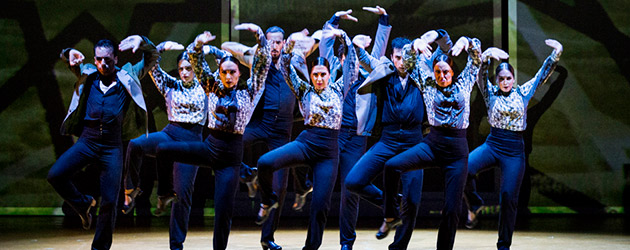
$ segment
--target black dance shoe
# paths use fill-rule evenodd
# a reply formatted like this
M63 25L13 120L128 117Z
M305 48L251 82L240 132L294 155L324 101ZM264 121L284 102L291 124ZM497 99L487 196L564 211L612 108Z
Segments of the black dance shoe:
M79 216L82 222L82 225L83 229L88 230L90 229L92 222L92 215L89 211L96 206L96 200L90 196L88 196L91 200L87 205L81 206L76 206L70 203L67 203L72 206Z
M352 245L347 244L343 244L345 245L342 245L341 250L352 250Z
M268 219L270 214L272 210L278 208L278 202L275 202L271 205L266 207L262 204L261 204L259 213L255 222L257 225L261 225Z
M267 241L262 241L261 244L263 250L282 250L282 247L278 245L273 241L269 240L265 240Z
M402 224L402 220L399 218L397 218L389 222L384 221L385 230L383 231L379 228L378 232L376 234L376 238L379 240L383 239L388 236L388 235L391 230L396 228ZM381 228L383 227L382 225Z
M134 188L129 194L125 194L126 198L127 200L128 198L128 204L123 204L123 206L122 210L123 214L129 214L133 209L135 207L136 197L142 194L142 192L140 188ZM127 193L127 190L124 192Z
M162 196L158 196L157 206L155 211L153 213L157 216L162 216L166 210L167 206L172 202L177 202L177 197L175 193L167 195Z

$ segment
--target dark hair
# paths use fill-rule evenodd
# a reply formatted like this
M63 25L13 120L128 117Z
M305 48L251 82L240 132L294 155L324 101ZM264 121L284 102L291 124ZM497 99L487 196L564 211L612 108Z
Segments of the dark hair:
M451 57L446 54L439 54L433 61L432 66L435 67L435 65L439 62L444 62L448 64L451 68L453 71L453 62L451 58Z
M338 44L340 45L338 46L336 51L337 55L335 55L339 58L344 57L346 53L346 46L342 44Z
M113 51L113 55L116 56L117 56L117 52L118 52L114 45L114 43L112 40L106 39L101 39L103 40L99 40L94 46L94 51L96 51L96 48L101 47L105 48L109 48Z
M406 45L411 43L411 42L408 38L404 37L396 37L396 38L392 40L391 44L392 50L395 49L401 49Z
M239 60L232 56L226 56L222 58L221 59L218 65L220 67L224 62L229 61L235 63L237 66L241 64L240 63Z
M283 37L284 37L285 33L283 29L277 26L271 26L273 27L269 27L265 32L265 35L269 33L274 33L278 32L282 33Z
M316 66L320 66L318 65L325 66L329 72L330 70L329 63L326 58L322 57L317 57L317 59L315 59L311 64L311 68L310 66L311 71Z
M514 70L512 66L508 63L506 62L502 62L496 67L495 72L495 77L498 76L499 72L505 69L511 72L511 73L514 78Z
M186 60L188 61L189 59L188 54L185 52L183 52L179 54L176 61L176 65L179 65L179 62L182 60Z

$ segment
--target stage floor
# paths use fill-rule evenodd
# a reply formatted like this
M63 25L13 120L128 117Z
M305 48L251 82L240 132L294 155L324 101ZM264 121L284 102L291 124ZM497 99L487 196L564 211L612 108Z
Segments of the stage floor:
M624 226L623 217L605 218L554 217L532 218L514 234L512 249L539 249L543 250L586 249L630 249L630 236ZM48 250L55 249L89 249L94 229L86 231L78 227L79 222L65 220L61 217L0 217L0 249ZM126 219L118 223L114 238L112 249L140 250L149 249L168 249L168 218L150 218L146 220L133 220ZM495 218L481 220L480 228L471 230L463 228L458 230L454 249L495 249L497 233L493 228L496 222ZM248 219L236 219L230 236L228 249L240 250L261 249L259 244L260 230ZM276 242L286 250L301 249L306 236L306 227L303 219L293 219L283 224L293 223L292 227L278 230L275 236ZM212 249L212 219L205 218L192 225L184 246L188 249ZM435 249L437 233L436 219L432 218L420 222L412 237L409 249ZM393 238L393 234L381 241L374 238L375 229L362 226L357 233L357 241L353 248L359 250L386 249ZM333 226L329 226L324 235L324 242L320 249L325 250L339 249L338 230ZM369 221L362 224L378 224L375 220ZM337 224L331 220L331 224Z

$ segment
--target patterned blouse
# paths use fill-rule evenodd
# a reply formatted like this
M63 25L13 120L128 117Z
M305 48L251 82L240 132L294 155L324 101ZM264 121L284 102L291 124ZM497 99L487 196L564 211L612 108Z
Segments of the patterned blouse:
M477 79L481 63L481 57L480 42L477 38L469 39L468 60L466 66L458 76L456 81L444 88L437 85L435 81L433 71L427 63L422 63L422 56L418 56L417 52L411 48L411 44L406 45L403 49L403 53L405 64L408 68L412 68L411 76L413 80L422 79L416 82L421 83L421 89L425 103L428 120L431 126L458 129L465 129L469 126L470 103L470 95L473 87ZM442 53L440 49L435 53Z
M270 50L263 33L260 29L256 35L259 45L255 53L250 74L251 76L246 83L239 82L234 88L229 89L225 88L219 77L219 70L212 72L205 60L202 48L197 48L194 42L189 45L187 49L193 69L199 81L206 86L208 94L208 128L236 134L243 134L246 126L248 124L257 102L260 98L264 89L264 84L271 62ZM227 52L212 47L210 53L215 55L217 59L231 54Z
M480 70L480 76L477 82L479 88L484 98L487 108L489 122L492 127L497 128L514 131L524 131L526 128L526 123L527 107L530 100L533 96L538 86L545 83L553 72L559 60L561 52L554 50L551 54L545 61L537 73L532 79L521 85L513 87L509 93L503 93L498 86L493 84L488 78L488 68L490 64L490 60L483 63Z
M292 63L300 64L304 63L304 59L298 51L291 53L293 45L291 44L287 46L287 54L282 57L282 72L287 83L298 99L300 111L304 119L304 125L339 130L341 125L343 110L343 101L349 86L358 78L357 61L356 52L349 37L344 32L341 38L342 45L347 47L347 53L343 68L343 76L336 81L329 83L325 89L317 91L312 84L299 77ZM297 62L290 62L295 59Z
M207 98L203 88L196 78L193 79L192 87L190 83L183 84L184 82L173 77L161 69L158 58L158 63L153 67L149 73L156 87L165 98L169 122L175 122L199 124L204 125L206 118L206 104Z

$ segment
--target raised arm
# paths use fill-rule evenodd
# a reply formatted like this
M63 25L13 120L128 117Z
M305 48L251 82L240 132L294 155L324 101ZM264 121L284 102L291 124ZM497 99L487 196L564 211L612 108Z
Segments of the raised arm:
M285 54L281 58L281 71L286 82L298 100L301 100L305 93L312 87L309 82L305 81L299 77L293 64L298 65L305 65L305 60L304 56L301 51L297 50L293 50L295 40L289 39L285 46Z
M392 27L389 23L389 17L385 9L379 6L374 7L364 7L362 9L373 13L379 15L379 22L377 32L375 38L374 45L370 54L373 57L377 59L385 55L387 44Z
M491 63L491 59L496 59L494 60L500 61L509 58L508 54L504 51L495 47L487 48L481 55L482 64L481 64L476 83L487 104L491 93L496 92L496 87L492 83L488 73L489 67Z
M458 77L457 84L461 84L467 91L472 91L473 86L477 80L478 75L481 64L481 42L476 38L470 38L463 36L456 43L453 47L451 51L453 56L459 55L462 50L466 50L468 53L468 58L466 66L462 71Z
M166 88L175 88L176 86L177 79L171 76L161 68L159 64L161 57L159 57L157 62L155 66L148 72L159 92L164 96L166 92ZM172 50L183 50L184 46L178 43L170 41L164 41L156 46L157 50L160 54L165 51Z
M205 59L203 51L203 45L217 38L208 31L205 32L197 36L193 42L188 46L186 51L188 55L191 64L196 77L199 81L207 90L211 90L215 88L217 83L217 72L212 72Z
M562 44L555 40L551 39L544 40L546 44L554 49L544 62L542 66L533 78L518 87L518 90L525 100L530 100L538 86L545 83L551 75L556 67L563 49Z
M137 63L132 66L132 70L134 74L139 78L137 79L142 79L153 67L157 62L160 55L155 46L147 37L137 35L133 35L124 39L119 45L119 50L123 51L131 49L134 54L139 48L143 53L143 59Z
M331 87L335 88L342 93L344 97L347 93L349 88L358 78L358 63L356 51L354 47L352 42L348 36L343 30L338 30L342 33L339 36L342 46L346 46L345 52L346 50L345 59L342 67L343 73L342 80L341 82L337 81Z
M237 30L247 30L255 34L257 41L257 48L254 56L250 73L250 77L247 81L248 91L251 96L256 96L264 86L264 83L266 79L272 60L270 52L270 48L267 43L265 35L261 28L257 25L250 23L246 23L244 24L240 24L234 27Z
M75 49L70 48L66 48L60 53L60 57L63 61L67 63L69 68L73 74L79 78L83 75L86 75L96 71L96 67L92 64L82 64L85 58L83 54L79 51Z

